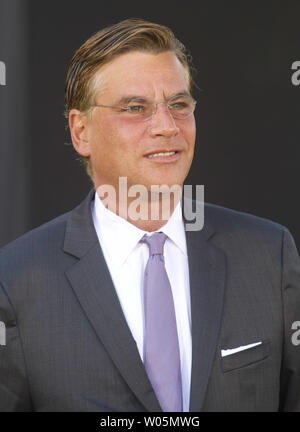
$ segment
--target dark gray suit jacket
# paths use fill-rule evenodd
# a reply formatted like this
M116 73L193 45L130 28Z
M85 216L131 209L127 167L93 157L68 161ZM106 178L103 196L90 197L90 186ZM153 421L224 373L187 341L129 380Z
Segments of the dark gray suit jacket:
M135 342L127 325L94 229L90 208L93 190L85 200L74 210L32 231L4 248L0 253L0 320L6 325L6 344L0 347L0 411L160 411L160 407L148 379ZM292 237L284 227L266 220L213 205L205 205L205 226L200 232L186 232L189 259L192 326L192 369L190 411L300 411L300 347L292 343L292 322L300 320L300 269L299 258ZM256 342L263 342L255 347L221 358L221 350L247 345Z

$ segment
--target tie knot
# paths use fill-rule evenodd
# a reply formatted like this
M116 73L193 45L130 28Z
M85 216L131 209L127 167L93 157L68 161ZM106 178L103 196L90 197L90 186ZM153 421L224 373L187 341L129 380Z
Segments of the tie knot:
M145 235L142 239L141 241L146 243L148 245L149 249L150 256L155 255L163 255L163 250L165 241L167 237L163 232L157 232L150 236Z

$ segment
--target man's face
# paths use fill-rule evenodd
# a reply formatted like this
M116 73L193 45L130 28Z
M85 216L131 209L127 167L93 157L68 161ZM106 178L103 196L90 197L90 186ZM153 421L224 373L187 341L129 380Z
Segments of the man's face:
M141 184L150 189L151 185L165 185L182 184L188 173L193 157L195 138L195 120L193 115L184 119L173 119L165 104L159 104L155 114L148 121L132 121L128 113L113 109L100 107L94 108L91 118L88 123L88 146L94 181L96 188L103 184L110 184L117 188L120 176L127 177L128 187L135 184ZM188 92L187 72L175 55L170 52L155 54L134 51L121 55L103 67L96 73L100 75L99 82L105 84L97 99L97 104L115 106L124 105L124 100L128 97L133 97L161 102L167 101L172 97L183 92ZM148 156L152 154L173 151L177 152L169 156Z

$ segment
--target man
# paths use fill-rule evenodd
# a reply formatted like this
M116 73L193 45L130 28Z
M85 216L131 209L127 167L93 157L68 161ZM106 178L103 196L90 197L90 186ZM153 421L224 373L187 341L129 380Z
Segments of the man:
M206 203L204 227L199 231L184 230L183 210L179 195L153 192L151 186L182 187L192 162L195 138L194 101L191 95L192 83L190 68L184 48L167 27L131 18L102 30L85 42L74 55L68 72L66 90L66 109L73 145L84 161L95 188L76 209L36 229L4 248L0 255L0 319L4 333L0 350L0 411L300 411L300 351L293 333L300 317L300 272L299 259L292 237L284 227L269 221ZM163 209L165 202L169 205L169 216ZM136 189L141 195L136 205Z

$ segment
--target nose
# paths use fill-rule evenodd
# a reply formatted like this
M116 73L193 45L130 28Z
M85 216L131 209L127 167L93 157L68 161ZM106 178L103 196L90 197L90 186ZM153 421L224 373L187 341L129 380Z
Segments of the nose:
M155 112L152 117L151 121L151 125L149 127L149 132L151 137L155 137L159 136L170 137L178 135L179 129L176 124L174 119L170 113L166 105L167 104L157 104Z

